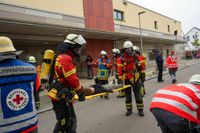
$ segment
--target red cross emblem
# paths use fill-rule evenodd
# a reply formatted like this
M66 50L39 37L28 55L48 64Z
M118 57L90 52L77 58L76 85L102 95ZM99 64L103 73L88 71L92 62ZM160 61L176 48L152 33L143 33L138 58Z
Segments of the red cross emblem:
M19 102L23 100L23 97L19 97L21 96L19 94L15 96L17 97L13 99L13 102L16 102L17 106L18 105L21 103Z
M12 90L8 95L6 99L7 106L12 110L17 110L15 111L20 110L24 108L25 108L29 101L29 97L27 92L25 90L21 89L14 89L16 90Z

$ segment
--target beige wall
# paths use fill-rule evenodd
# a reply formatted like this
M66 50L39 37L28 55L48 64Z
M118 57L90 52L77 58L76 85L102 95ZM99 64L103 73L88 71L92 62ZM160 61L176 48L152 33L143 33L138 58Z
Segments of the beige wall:
M17 6L21 6L31 8L42 10L58 13L64 14L71 15L79 17L83 17L84 16L83 11L83 0L0 0L0 2L3 2L8 4L12 4Z
M178 30L178 35L182 35L181 24L180 22L162 15L154 12L145 8L141 7L130 2L127 2L127 5L123 4L123 0L113 0L113 5L114 9L120 10L120 11L124 12L124 21L121 21L115 20L115 24L119 24L127 26L135 27L139 27L139 20L138 13L142 11L143 11L147 12L141 15L141 24L143 29L151 30L153 31L165 33L170 34L174 34L174 30ZM154 21L157 21L158 29L155 29L154 26ZM168 25L170 25L170 32L168 32Z

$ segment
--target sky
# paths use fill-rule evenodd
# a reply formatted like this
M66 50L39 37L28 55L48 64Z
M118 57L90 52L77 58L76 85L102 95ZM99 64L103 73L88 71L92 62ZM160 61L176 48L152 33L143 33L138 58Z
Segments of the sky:
M154 11L162 14L169 17L177 20L181 22L182 24L183 34L186 34L191 28L195 27L200 28L200 5L200 0L127 0L129 1L144 7Z

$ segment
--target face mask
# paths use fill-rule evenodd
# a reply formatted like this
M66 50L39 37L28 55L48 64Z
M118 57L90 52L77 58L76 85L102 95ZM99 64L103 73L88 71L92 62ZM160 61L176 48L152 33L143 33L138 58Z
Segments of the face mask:
M133 52L132 48L129 48L125 49L125 52L129 55L133 55L134 52Z

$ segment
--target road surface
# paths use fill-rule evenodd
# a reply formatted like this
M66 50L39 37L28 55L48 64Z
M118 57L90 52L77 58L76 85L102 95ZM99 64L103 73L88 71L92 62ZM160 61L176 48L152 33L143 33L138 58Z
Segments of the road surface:
M134 100L133 103L133 114L127 118L125 115L126 110L125 107L125 99L120 99L116 98L117 93L110 95L110 100L108 100L97 98L83 102L75 104L75 110L77 115L78 125L77 129L77 133L161 133L160 129L157 126L157 124L153 116L149 110L149 105L151 101L153 94L160 88L170 85L171 83L169 75L165 75L164 78L165 81L162 83L156 83L157 79L153 79L145 82L146 90L147 94L144 98L145 109L144 109L145 117L140 117L137 113L136 105ZM49 111L39 115L39 133L52 133L56 121L53 111ZM178 83L187 81L191 75L195 74L200 73L200 64L192 66L179 71L178 70L177 75ZM51 105L47 99L42 103L48 106Z

